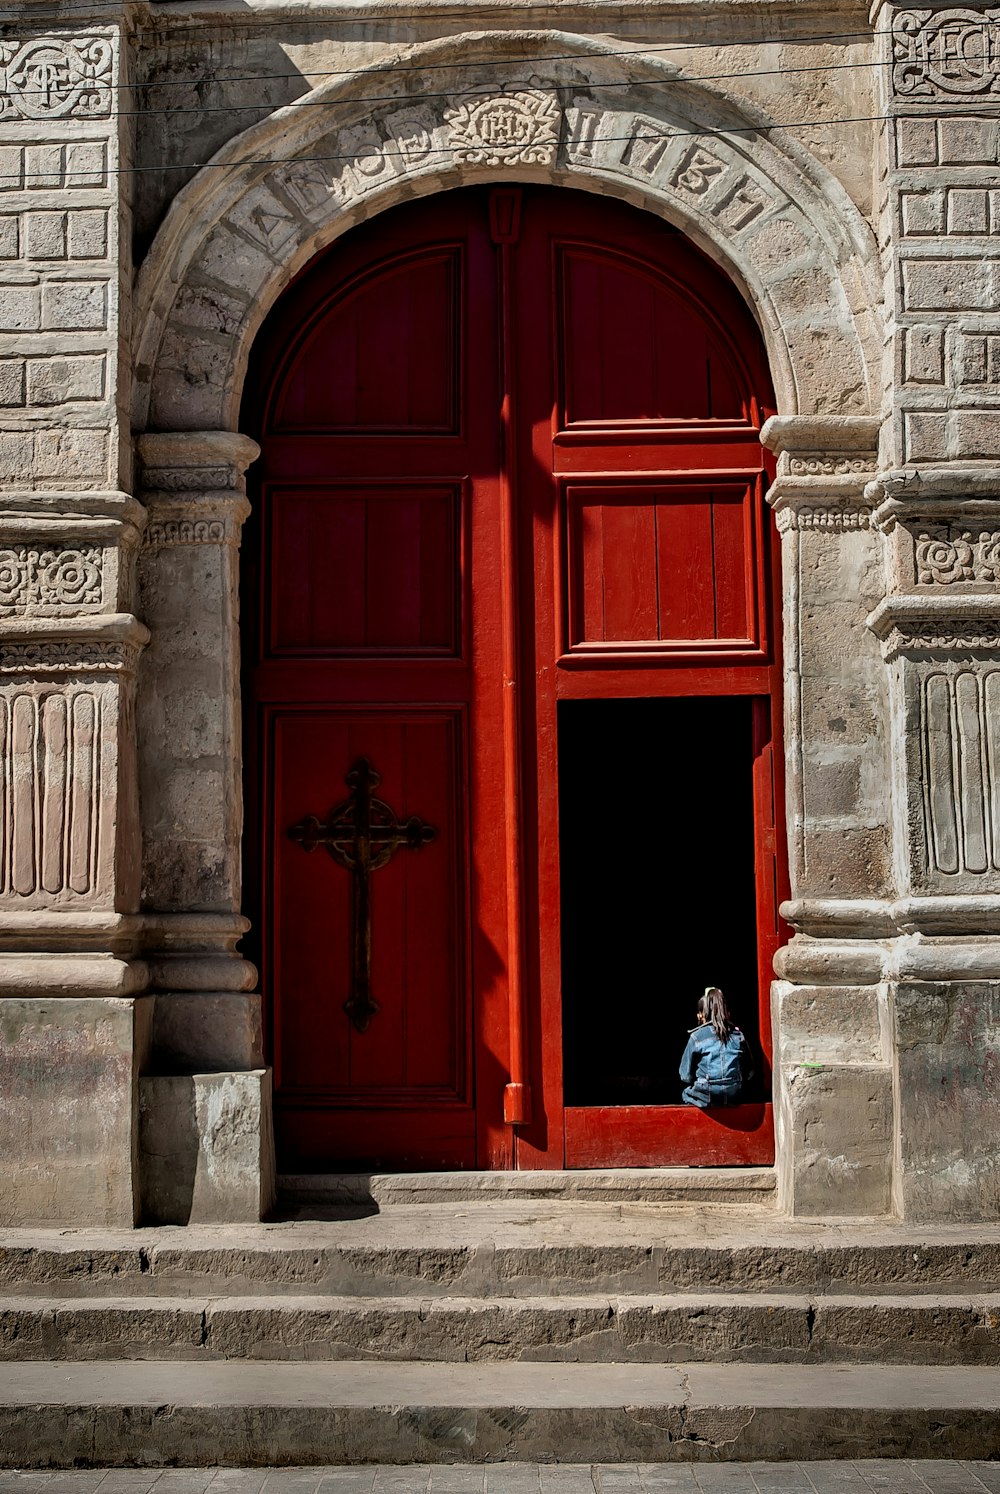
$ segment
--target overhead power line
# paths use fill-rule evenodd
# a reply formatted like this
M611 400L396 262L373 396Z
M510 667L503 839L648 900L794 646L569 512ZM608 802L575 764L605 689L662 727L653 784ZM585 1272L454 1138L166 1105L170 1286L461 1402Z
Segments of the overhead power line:
M604 83L587 82L586 89L609 90L630 90L653 86L660 87L806 74L828 73L847 70L859 70L873 66L867 62L824 65L818 68L803 67L741 71L703 75L686 74L675 78L632 80L621 80ZM103 118L170 117L187 114L199 115L214 113L232 114L257 113L293 106L300 108L334 108L341 101L303 97L282 103L271 102L260 104L179 105L160 108L117 109L109 111ZM364 104L400 103L459 98L481 95L482 90L480 86L462 91L428 92L422 90L418 96L400 94L365 96ZM554 90L570 90L580 86L575 83L546 83L545 87ZM264 81L249 77L238 81L251 82Z
M353 68L309 69L307 75L300 70L286 72L201 75L183 78L139 79L123 84L109 83L101 86L114 92L130 89L189 87L201 85L290 80L299 82L305 78L347 78L391 73L453 71L483 63L492 67L512 67L561 61L585 61L593 59L640 59L668 55L673 52L737 47L756 47L871 39L889 32L867 31L830 34L800 39L783 36L712 42L671 43L660 46L639 43L628 48L591 54L577 52L536 56L492 57L435 62L416 62L394 61L383 66L369 65ZM787 71L825 71L843 67L857 67L870 65L867 59L857 63L821 64L814 68L764 70L778 74ZM46 90L22 89L21 93L27 97ZM0 18L0 26L8 24Z
M731 127L724 129L703 128L690 130L667 129L670 138L687 138L724 139L730 136L758 135L777 130L807 129L859 123L878 123L890 120L893 116L884 114L866 115ZM171 171L196 171L204 169L237 170L247 167L273 168L288 165L354 161L358 159L358 151L340 153L289 157L284 158L252 157L229 161L194 161L168 163ZM108 168L110 175L137 175L163 172L168 167L160 163L149 166L127 164ZM53 177L62 182L75 175L93 176L91 170L54 172L30 172L32 180L43 180ZM427 152L436 156L467 154L468 146L446 146L432 145ZM598 136L595 143L625 142L635 139L634 134ZM411 152L386 148L381 153L387 156L406 156Z

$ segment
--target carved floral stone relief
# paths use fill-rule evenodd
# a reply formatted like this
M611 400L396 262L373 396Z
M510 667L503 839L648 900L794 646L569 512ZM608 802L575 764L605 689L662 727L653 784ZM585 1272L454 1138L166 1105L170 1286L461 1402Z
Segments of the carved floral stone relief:
M941 525L918 529L915 540L915 566L917 583L924 585L948 585L960 582L974 582L993 583L1000 582L1000 531L969 528L957 525Z
M102 562L104 553L100 547L41 549L23 545L0 549L0 616L23 614L43 615L68 611L92 610L101 605L103 594Z

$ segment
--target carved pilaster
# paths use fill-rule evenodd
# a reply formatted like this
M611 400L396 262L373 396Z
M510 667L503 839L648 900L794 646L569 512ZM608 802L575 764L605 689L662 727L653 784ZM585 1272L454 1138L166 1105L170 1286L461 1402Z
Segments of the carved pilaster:
M139 754L143 817L143 876L144 938L155 987L174 994L170 1002L158 1001L155 1041L163 1060L182 1067L253 1067L262 1061L258 997L243 995L255 987L256 971L235 950L247 925L241 914L242 755L239 687L238 550L242 525L248 511L243 472L259 451L252 440L230 432L147 434L138 440L144 497L149 513L139 565L141 611L153 634L139 704ZM197 1020L192 1019L191 1000L200 993ZM217 1011L210 1019L206 993L211 993Z
M882 674L877 649L865 643L864 619L883 594L878 537L870 529L872 503L864 494L874 469L878 422L864 417L809 417L775 417L765 425L761 438L777 455L777 474L768 495L782 539L784 603L785 722L792 893L795 900L836 896L847 899L889 891L889 850L885 828L885 745L882 734Z
M143 497L149 514L140 561L140 609L153 634L140 707L140 769L143 805L144 872L143 905L152 911L175 914L192 910L238 913L240 905L239 845L242 826L241 750L238 637L238 549L241 527L248 511L242 473L258 451L252 440L226 432L151 435L139 437Z

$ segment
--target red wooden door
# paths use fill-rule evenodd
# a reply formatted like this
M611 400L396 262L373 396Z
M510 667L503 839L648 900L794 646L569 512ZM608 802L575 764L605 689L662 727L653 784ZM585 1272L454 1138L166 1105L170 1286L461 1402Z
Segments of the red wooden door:
M247 549L248 865L271 1028L279 1151L286 1167L523 1167L768 1160L771 1146L766 995L777 928L772 744L777 696L771 536L763 511L764 461L757 433L769 402L766 366L749 314L726 280L675 232L630 208L564 191L501 188L461 191L398 210L356 232L303 273L270 317L256 346L246 418L262 442ZM650 857L645 832L667 840L663 786L680 795L697 774L709 829L717 779L730 785L729 822L747 814L732 902L756 964L749 998L765 1071L754 1103L725 1113L693 1113L647 1075L606 1080L592 1054L597 1031L622 1070L636 1067L635 1041L615 1038L626 1003L587 974L595 928L594 968L618 959L601 845L617 846L616 882L663 890L621 947L650 949L650 931L698 878L695 821L669 853ZM701 700L730 756L687 750L688 706ZM694 992L686 987L658 1063L675 1070ZM665 938L662 969L693 979L702 969ZM593 907L581 869L594 855Z

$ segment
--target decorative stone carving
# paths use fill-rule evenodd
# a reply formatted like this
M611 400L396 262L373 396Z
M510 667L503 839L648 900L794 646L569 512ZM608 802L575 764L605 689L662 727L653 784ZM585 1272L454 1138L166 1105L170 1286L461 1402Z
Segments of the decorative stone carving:
M96 885L103 796L101 788L102 726L100 699L88 688L38 694L27 689L0 696L0 854L0 896L29 897L37 892L89 894Z
M238 485L239 476L229 464L215 467L145 467L143 476L144 486L150 490L168 492L185 492L224 491Z
M115 641L85 642L40 641L0 643L0 674L55 674L96 671L134 674L143 644Z
M535 89L526 89L508 93L500 93L469 101L461 101L445 112L449 141L459 162L495 166L515 164L552 164L558 145L562 111L554 94Z
M970 670L955 672L931 671L922 679L920 691L920 733L925 841L928 870L951 875L961 872L979 875L1000 867L1000 825L994 813L1000 784L1000 670L982 672Z
M916 581L924 585L948 585L960 582L978 582L992 585L1000 580L1000 531L991 529L978 532L960 525L945 524L919 528L916 536L915 555Z
M212 520L166 520L149 522L144 534L143 547L149 549L178 545L221 544L226 541L226 527L224 522Z
M0 549L0 616L27 614L43 615L91 609L101 606L103 589L102 566L103 552L100 547L68 548L60 550L36 548L22 545Z
M73 38L37 38L26 42L0 41L0 118L20 117L40 121L69 117L96 118L110 114L113 50L107 38L85 36Z
M815 452L803 452L788 456L787 469L790 476L844 476L871 472L873 464L872 457L865 455L831 455Z
M834 177L825 176L822 188L768 132L755 133L753 111L719 127L717 98L710 89L674 88L678 73L672 65L604 54L601 41L534 34L519 77L499 89L477 42L462 39L449 47L449 66L464 64L467 90L441 99L438 74L429 71L427 96L404 106L361 72L323 84L281 124L267 119L225 145L210 174L179 193L168 234L160 236L144 263L137 286L134 425L178 431L236 428L247 344L288 269L358 220L415 194L460 185L468 169L520 171L562 182L581 175L625 196L640 183L651 207L682 225L688 218L718 249L756 304L771 346L779 403L787 410L862 414L876 397L882 353L871 312L881 293L874 239ZM824 311L812 340L798 337L804 297ZM642 112L620 91L632 76L642 85ZM423 44L406 54L408 74L419 70ZM330 105L328 134L316 135L321 105ZM275 162L265 175L246 164L254 158ZM427 68L441 67L437 44L429 45ZM838 226L833 234L820 229L833 212ZM146 487L157 485L148 468Z
M938 11L926 10L900 12L895 16L892 31L892 81L895 95L908 99L927 99L968 96L979 97L1000 91L1000 10L951 9Z
M864 530L870 527L871 510L868 506L845 504L819 504L791 505L786 504L777 510L775 519L780 533L804 530L823 530L836 533Z

